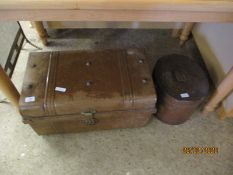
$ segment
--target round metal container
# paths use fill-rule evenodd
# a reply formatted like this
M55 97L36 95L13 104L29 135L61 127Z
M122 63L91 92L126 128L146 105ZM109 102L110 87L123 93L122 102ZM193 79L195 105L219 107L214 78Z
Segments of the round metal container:
M165 56L158 60L154 70L153 76L156 86L157 84L158 100L157 107L158 109L157 118L164 122L168 124L180 124L184 122L189 119L191 115L204 99L208 96L209 88L209 83L207 75L204 71L197 63L193 61L186 56L175 54Z

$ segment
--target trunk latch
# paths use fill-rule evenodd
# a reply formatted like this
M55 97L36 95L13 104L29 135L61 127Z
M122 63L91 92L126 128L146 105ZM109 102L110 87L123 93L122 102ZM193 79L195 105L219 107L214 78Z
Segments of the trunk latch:
M85 116L86 118L82 120L82 124L83 123L87 125L95 125L97 123L97 119L93 116L96 114L96 110L92 109L89 110L85 112L81 112L81 115Z

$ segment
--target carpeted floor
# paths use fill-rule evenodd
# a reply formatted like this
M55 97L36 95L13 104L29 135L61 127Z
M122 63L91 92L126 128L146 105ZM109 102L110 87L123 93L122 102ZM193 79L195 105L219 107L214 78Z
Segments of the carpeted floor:
M11 46L15 38L17 32L19 28L17 23L15 22L2 22L1 20L0 25L0 56L0 63L3 67L5 65L7 58L11 48Z
M233 120L220 121L214 113L204 118L198 111L184 124L176 126L167 125L154 118L146 127L134 129L124 129L73 134L44 136L38 136L29 126L22 123L20 115L15 108L7 104L0 104L0 174L3 175L71 175L208 175L233 175L233 158L232 154L233 148ZM144 50L151 63L151 71L157 59L165 54L172 53L181 53L189 56L193 59L199 61L200 57L192 40L188 42L186 46L182 48L178 45L178 40L170 37L170 30L128 30L94 29L92 30L72 30L50 31L50 46L42 48L45 50L71 50L90 49L113 48L138 48ZM21 89L22 82L29 51L38 51L25 43L24 49L21 53L17 64L13 79L18 89ZM183 147L219 147L218 154L183 154ZM43 46L38 41L33 30L24 24L25 32L30 39L39 46Z

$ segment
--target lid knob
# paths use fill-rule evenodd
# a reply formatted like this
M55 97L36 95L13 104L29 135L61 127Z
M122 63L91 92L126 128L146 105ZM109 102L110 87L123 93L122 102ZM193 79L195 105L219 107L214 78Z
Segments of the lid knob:
M149 81L145 78L143 80L142 78L142 83L145 84Z
M88 61L88 63L87 61L85 65L87 66L91 66L91 62Z
M144 60L143 59L139 59L138 63L143 64L144 62Z
M91 81L87 81L86 84L86 86L91 86L92 82Z

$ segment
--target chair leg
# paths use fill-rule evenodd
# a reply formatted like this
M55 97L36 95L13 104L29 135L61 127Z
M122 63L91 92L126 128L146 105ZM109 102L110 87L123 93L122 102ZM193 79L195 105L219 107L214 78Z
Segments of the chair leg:
M6 73L0 65L0 89L6 96L9 100L14 106L18 107L19 99L20 96L19 93L14 85Z
M216 90L216 91L204 108L203 110L203 114L206 115L210 112L214 111L216 107L217 107L219 103L223 101L226 96L230 94L233 90L233 66L231 69L223 80L219 85Z
M47 42L48 35L46 29L45 29L42 21L35 21L34 23L36 31L37 31L39 37L44 45L47 45L48 41Z
M180 45L183 45L188 39L191 33L192 29L194 25L194 23L193 22L189 22L184 24L184 28L182 30L180 37Z

